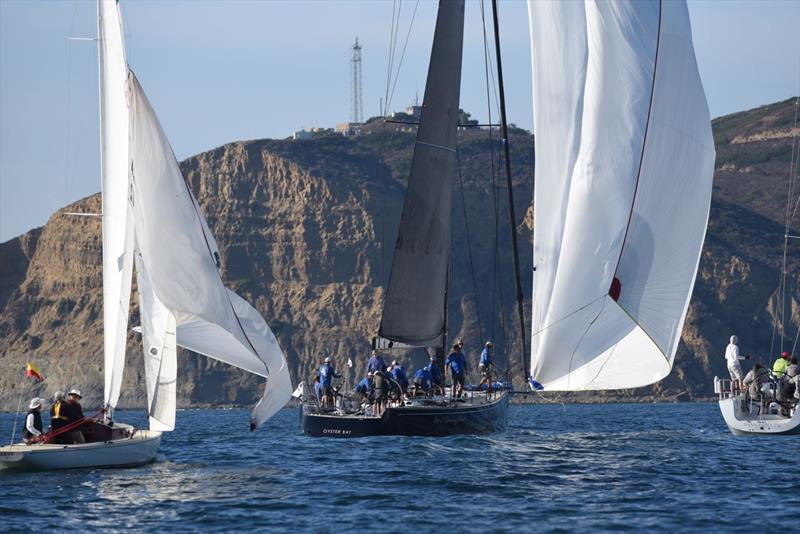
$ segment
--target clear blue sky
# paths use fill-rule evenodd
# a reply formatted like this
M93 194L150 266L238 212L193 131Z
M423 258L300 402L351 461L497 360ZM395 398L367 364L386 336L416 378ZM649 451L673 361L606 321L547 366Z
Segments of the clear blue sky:
M357 35L363 47L364 115L375 116L385 89L392 7L391 1L135 1L122 1L130 63L147 92L180 159L231 141L266 137L281 138L302 127L332 126L349 118L349 48ZM55 209L99 190L96 48L93 42L68 41L68 37L96 36L95 3L87 0L32 1L0 0L0 243L45 222ZM800 0L756 1L690 1L695 48L713 117L784 99L800 93ZM532 123L529 40L525 2L501 1L501 35L503 40L509 120L529 129ZM391 108L400 110L423 92L436 8L436 3L422 0L419 5ZM462 107L481 120L487 120L479 1L467 1ZM401 45L408 27L415 0L405 0L401 9Z

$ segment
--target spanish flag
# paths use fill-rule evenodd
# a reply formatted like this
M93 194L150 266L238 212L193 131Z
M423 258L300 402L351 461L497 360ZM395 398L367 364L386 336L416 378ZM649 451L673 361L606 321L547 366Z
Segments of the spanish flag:
M26 367L25 378L34 378L35 382L40 382L44 380L43 376L37 367L33 364L29 362Z

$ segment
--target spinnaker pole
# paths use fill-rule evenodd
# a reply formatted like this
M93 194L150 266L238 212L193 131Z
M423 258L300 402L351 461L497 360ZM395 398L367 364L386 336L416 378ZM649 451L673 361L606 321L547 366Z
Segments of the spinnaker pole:
M520 323L522 345L521 350L522 364L526 383L530 379L526 354L527 340L525 326L523 302L523 295L519 263L519 255L511 171L506 110L500 44L498 15L497 0L492 0L493 22L500 105L502 136L507 184L509 211L516 289L517 312Z

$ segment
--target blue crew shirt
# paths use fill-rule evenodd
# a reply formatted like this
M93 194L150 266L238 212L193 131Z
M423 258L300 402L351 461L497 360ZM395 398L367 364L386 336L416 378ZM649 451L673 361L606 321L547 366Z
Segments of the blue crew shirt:
M358 393L365 393L369 391L369 380L368 378L364 378L356 385L355 390Z
M332 365L326 363L321 366L319 370L320 378L320 382L322 386L332 386L332 378L340 378L341 375L338 375Z
M373 356L369 359L368 364L368 372L382 371L381 372L385 371L387 366L385 362L379 354L378 356Z
M430 372L431 380L433 384L440 385L444 383L442 372L438 366L435 362L431 361L426 368Z
M464 355L460 352L453 352L448 355L445 363L445 367L450 366L452 373L456 375L460 375L466 372L466 360Z
M492 362L491 353L489 348L484 348L480 356L480 362L479 360L480 365L487 366L491 364Z
M392 372L392 376L394 380L404 387L408 387L409 383L404 367L398 365L393 368Z
M422 368L417 370L414 376L415 382L421 382L424 388L430 388L431 384L431 375L430 371L426 368Z

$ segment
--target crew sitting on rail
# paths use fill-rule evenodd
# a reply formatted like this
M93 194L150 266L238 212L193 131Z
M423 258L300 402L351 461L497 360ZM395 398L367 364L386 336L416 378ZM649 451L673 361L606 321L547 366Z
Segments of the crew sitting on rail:
M84 418L82 407L80 401L82 397L80 391L74 388L69 391L67 398L67 403L71 410L71 414L70 423L76 423ZM82 425L76 425L78 426L66 434L71 443L78 444L87 442L80 426Z
M51 430L57 431L69 424L74 419L74 413L70 404L65 401L63 391L56 391L54 395L54 402L50 409ZM64 444L72 443L66 433L57 433L52 440L53 443Z
M426 395L430 393L432 386L432 380L430 370L426 367L417 370L414 376L414 385L415 387L413 397L416 397L420 391Z
M444 389L445 381L444 376L437 364L435 354L430 357L430 362L426 368L427 368L430 374L432 387L434 395L438 393L444 396Z
M493 392L491 372L493 365L491 351L493 345L491 341L486 341L485 347L481 353L479 363L479 370L481 378L479 385L479 390L486 383L488 393Z
M367 373L378 371L378 370L382 372L386 370L387 366L385 361L378 353L376 350L373 350L370 358L368 362Z
M405 370L403 366L399 364L397 360L394 360L390 369L391 375L394 381L398 383L400 386L403 396L407 395L407 390L409 385L409 381Z
M43 433L43 426L41 414L41 410L43 405L44 399L35 397L30 401L29 410L26 417L25 424L22 435L25 443L29 445L40 441Z
M319 372L323 396L322 405L324 407L333 407L334 401L334 397L332 385L332 379L342 377L336 373L333 365L331 357L326 357L322 366L320 367Z
M450 368L452 383L452 398L460 398L465 384L466 360L459 344L455 344L453 347L453 351L448 356L445 363L445 368Z

